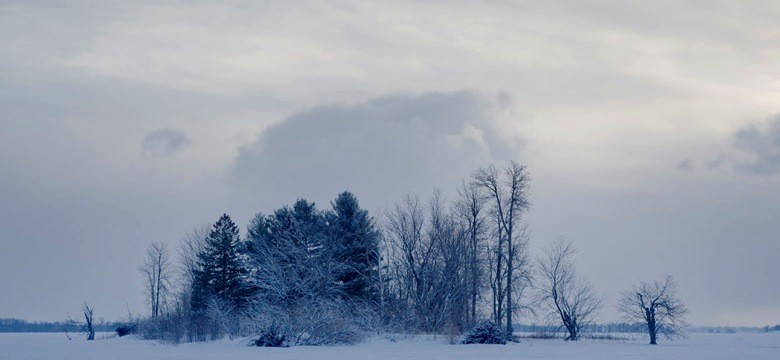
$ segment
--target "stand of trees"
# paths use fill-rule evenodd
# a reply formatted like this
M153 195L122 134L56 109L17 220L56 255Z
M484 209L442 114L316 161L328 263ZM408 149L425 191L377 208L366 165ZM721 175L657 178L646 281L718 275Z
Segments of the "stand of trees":
M258 213L248 226L246 238L242 237L238 227L227 214L223 214L209 229L197 228L186 236L179 250L178 268L171 262L166 247L153 243L148 250L146 262L140 268L146 281L150 316L141 326L143 336L174 341L202 341L227 336L277 332L285 334L289 342L297 344L319 344L356 341L362 333L374 327L382 299L379 271L381 234L366 210L360 208L357 197L345 191L332 202L332 210L321 211L313 203L300 199L291 207L283 207L268 215ZM178 291L171 291L174 283Z
M554 315L559 328L565 328L568 340L577 340L582 329L589 326L602 301L593 289L575 276L572 244L561 240L532 266L528 250L529 237L524 217L530 208L529 191L530 179L526 167L512 161L503 167L490 166L478 169L462 183L454 200L447 200L437 191L425 199L410 193L376 220L360 207L358 200L350 191L339 194L325 211L304 198L266 214L258 213L246 227L245 237L226 213L211 226L196 228L186 235L177 252L176 262L163 244L152 244L140 269L145 278L149 315L139 326L142 336L170 341L201 341L223 337L259 335L258 344L307 344L312 345L356 342L365 334L378 331L460 334L488 319L511 335L519 318L530 324L538 309ZM655 331L666 331L667 325Z

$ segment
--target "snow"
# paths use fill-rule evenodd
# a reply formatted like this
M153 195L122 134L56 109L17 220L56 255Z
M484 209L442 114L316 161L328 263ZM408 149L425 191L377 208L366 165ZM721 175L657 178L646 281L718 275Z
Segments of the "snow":
M379 336L358 345L349 346L271 348L246 347L247 340L241 340L172 345L140 340L131 337L117 338L104 338L89 342L80 336L69 341L63 333L12 334L0 334L0 359L16 360L57 359L65 360L114 359L164 359L168 360L187 359L264 359L275 360L326 359L341 360L358 359L362 360L379 359L469 359L492 360L527 359L577 359L581 360L610 359L684 359L688 360L705 359L780 359L780 333L751 334L691 334L687 339L662 343L657 346L646 345L644 337L634 335L631 340L584 340L577 342L565 342L561 340L523 340L518 344L498 345L448 345L445 337L421 336L414 337L394 336Z

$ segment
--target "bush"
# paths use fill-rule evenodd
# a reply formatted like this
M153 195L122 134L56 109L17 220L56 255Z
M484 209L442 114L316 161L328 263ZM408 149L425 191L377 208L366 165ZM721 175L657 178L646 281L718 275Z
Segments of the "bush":
M463 344L505 344L510 338L497 326L491 322L487 321L479 324L468 332L465 337L461 342Z
M134 334L137 332L137 324L125 324L118 326L115 331L117 332L115 333L120 337L127 335Z
M253 342L255 346L262 347L285 347L285 336L278 334L277 330L272 329L263 333L258 339Z

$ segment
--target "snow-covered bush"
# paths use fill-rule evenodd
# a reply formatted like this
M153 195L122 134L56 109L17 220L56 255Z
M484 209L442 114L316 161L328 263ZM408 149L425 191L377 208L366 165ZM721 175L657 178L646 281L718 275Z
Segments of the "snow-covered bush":
M349 304L338 301L322 301L310 303L292 310L289 324L291 332L291 342L296 345L318 345L353 344L362 341L365 336L365 331L358 326L356 319L352 316Z
M489 321L486 321L479 324L468 332L465 337L461 342L463 344L506 344L507 341L512 339L495 324Z

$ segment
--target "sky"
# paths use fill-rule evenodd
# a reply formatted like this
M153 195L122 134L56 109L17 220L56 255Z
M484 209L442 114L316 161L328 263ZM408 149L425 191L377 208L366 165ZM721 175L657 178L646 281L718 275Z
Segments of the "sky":
M436 189L452 199L460 182L479 167L514 160L529 167L532 209L525 215L531 234L530 251L533 257L560 235L576 245L578 274L607 298L598 321L617 321L616 298L637 282L673 274L680 282L680 295L690 308L689 323L700 325L759 326L780 323L778 273L780 269L780 95L780 4L773 1L536 1L364 1L144 1L124 2L0 1L0 290L0 316L40 321L76 317L82 303L89 302L101 319L121 319L147 312L139 267L150 242L164 242L174 251L188 230L212 223L225 211L243 228L253 216L306 197L325 209L340 191L351 190L379 222L384 211L410 191L425 197Z

